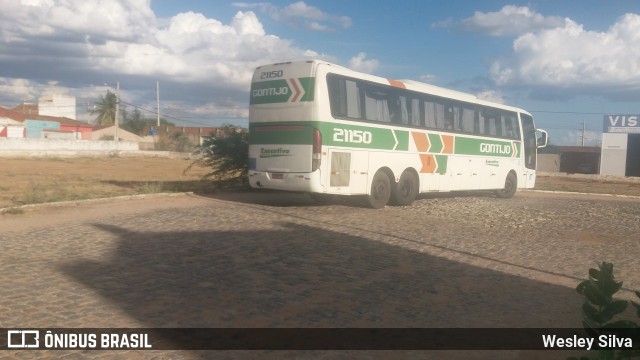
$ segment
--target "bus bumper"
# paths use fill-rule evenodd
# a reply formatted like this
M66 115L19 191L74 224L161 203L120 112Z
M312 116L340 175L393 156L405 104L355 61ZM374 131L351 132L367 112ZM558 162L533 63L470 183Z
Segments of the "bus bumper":
M254 188L307 192L323 192L322 188L320 185L320 172L319 170L312 173L289 173L267 172L251 170L248 172L249 182L250 186Z

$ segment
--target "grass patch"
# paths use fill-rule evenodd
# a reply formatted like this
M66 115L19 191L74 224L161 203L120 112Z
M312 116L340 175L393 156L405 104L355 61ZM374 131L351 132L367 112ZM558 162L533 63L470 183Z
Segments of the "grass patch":
M48 202L48 198L47 191L44 186L36 183L31 182L27 188L23 192L22 196L16 200L13 201L27 205L30 204L34 204Z
M164 191L164 186L163 182L144 182L144 183L136 185L136 188L137 192L144 194L148 194L159 193Z

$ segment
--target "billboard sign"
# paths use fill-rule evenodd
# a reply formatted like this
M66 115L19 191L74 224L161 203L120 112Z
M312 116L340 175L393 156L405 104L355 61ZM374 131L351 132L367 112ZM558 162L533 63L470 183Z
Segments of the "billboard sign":
M640 133L640 115L605 115L603 122L603 133Z

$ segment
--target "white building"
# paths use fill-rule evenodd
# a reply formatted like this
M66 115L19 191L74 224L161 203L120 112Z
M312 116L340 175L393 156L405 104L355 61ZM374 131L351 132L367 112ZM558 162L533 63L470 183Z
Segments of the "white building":
M602 144L600 175L605 175L628 176L640 176L640 115L605 115L604 118Z
M39 115L43 115L59 117L65 117L71 119L76 120L76 99L74 96L62 95L46 95L39 98L38 106L39 110Z

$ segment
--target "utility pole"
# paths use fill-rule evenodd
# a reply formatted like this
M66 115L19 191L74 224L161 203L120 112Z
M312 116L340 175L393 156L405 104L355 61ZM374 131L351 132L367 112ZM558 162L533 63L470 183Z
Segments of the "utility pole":
M119 141L118 133L119 127L119 109L120 97L119 82L117 82L116 85L116 102L115 117L114 122L115 128L114 137L114 141Z
M160 124L160 108L159 91L159 81L157 81L157 125L159 128Z
M583 119L582 126L583 124L582 129L582 147L586 146L585 145L585 131L586 129L585 122Z

